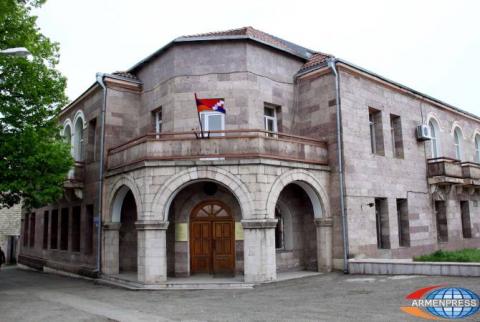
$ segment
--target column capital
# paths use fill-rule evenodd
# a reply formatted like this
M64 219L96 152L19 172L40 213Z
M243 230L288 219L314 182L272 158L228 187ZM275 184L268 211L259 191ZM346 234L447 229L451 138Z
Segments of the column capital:
M244 229L271 229L276 227L277 223L277 221L279 220L270 218L271 219L258 219L242 220L241 222Z
M315 219L315 223L317 227L331 227L333 226L333 222L332 217L323 217L321 218L317 218Z
M119 222L104 222L103 225L103 229L106 230L119 230L121 226L121 223Z
M135 224L137 230L167 230L169 223L168 221L148 220L145 220L141 221L136 221Z

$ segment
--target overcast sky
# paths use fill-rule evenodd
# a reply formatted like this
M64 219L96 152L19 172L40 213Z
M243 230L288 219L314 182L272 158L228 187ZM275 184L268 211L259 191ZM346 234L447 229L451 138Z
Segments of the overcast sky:
M454 1L428 0L376 1L359 0L311 1L251 0L233 1L199 0L195 1L113 0L48 0L44 6L34 12L39 16L38 23L44 34L61 44L61 56L59 68L68 79L68 97L73 100L95 81L95 72L111 72L128 69L136 63L178 36L251 26L308 48L329 53L346 60L470 112L480 115L480 1Z

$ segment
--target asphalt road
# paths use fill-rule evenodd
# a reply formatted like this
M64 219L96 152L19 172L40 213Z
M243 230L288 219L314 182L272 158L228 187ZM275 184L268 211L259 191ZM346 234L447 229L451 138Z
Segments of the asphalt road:
M346 275L335 273L263 285L250 290L144 291L130 291L96 284L91 281L19 269L15 267L8 267L0 270L0 321L151 321L362 321L366 322L381 321L421 321L400 311L400 306L410 304L404 297L418 288L439 284L445 284L469 288L476 293L480 293L480 278L398 276L397 277ZM470 321L480 321L480 313Z

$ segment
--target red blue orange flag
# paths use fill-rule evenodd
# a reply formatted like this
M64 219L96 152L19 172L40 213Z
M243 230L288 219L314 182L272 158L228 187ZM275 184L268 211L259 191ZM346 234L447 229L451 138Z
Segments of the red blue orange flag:
M197 108L198 113L205 111L209 111L220 112L225 114L224 101L223 99L219 98L200 99L198 99L195 93L195 97Z

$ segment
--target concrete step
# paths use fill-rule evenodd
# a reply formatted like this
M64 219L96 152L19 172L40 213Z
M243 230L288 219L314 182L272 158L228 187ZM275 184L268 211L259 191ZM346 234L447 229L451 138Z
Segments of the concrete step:
M96 283L101 284L124 288L132 290L203 290L228 289L251 289L256 285L252 283L236 282L219 282L209 281L205 282L195 281L188 282L190 281L174 282L168 281L161 284L144 284L137 282L120 278L115 276L109 276L104 275L100 279L96 280Z

